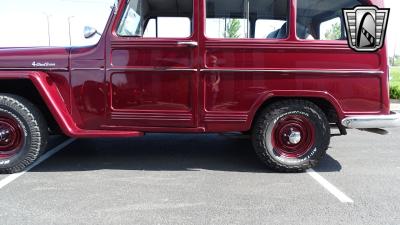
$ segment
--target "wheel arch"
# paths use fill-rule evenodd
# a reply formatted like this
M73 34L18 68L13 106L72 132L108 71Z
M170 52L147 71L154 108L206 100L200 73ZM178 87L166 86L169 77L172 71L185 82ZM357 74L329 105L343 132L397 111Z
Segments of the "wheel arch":
M99 130L84 130L78 127L68 110L67 106L62 98L56 85L48 74L40 71L0 71L0 81L9 80L29 80L33 85L40 96L45 105L52 116L65 135L72 137L88 138L95 137L134 137L143 136L142 132L137 131Z
M274 91L266 94L257 101L252 110L250 115L251 121L249 129L250 130L253 128L255 120L259 114L263 109L276 102L292 99L306 100L311 102L318 106L326 115L330 123L336 123L340 121L344 116L343 112L337 100L333 96L326 92L314 91Z
M8 80L16 80L15 82L26 80L30 82L34 87L37 92L40 96L42 101L54 120L58 125L64 134L73 137L77 136L77 132L79 131L68 110L67 107L60 94L58 88L51 78L47 73L38 71L0 71L0 79L2 82Z
M40 111L43 115L49 127L50 133L54 134L58 134L61 132L60 127L54 118L47 105L44 101L41 95L33 84L31 80L22 78L24 79L2 79L0 83L0 93L11 94L23 97L33 103Z

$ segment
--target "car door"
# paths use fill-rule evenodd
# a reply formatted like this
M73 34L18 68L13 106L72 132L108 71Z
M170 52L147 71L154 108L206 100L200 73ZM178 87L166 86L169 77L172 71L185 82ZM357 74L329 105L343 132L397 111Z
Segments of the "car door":
M109 103L110 107L110 119L112 124L118 126L151 127L194 127L196 123L196 105L198 66L198 48L197 43L198 33L196 29L197 23L196 1L190 0L133 0L122 3L117 16L108 42L107 65L107 74L106 79L110 87Z
M204 40L202 54L204 59L201 69L203 82L204 110L203 120L207 130L215 132L224 132L230 130L244 131L250 128L252 120L251 115L258 100L266 93L281 83L285 84L286 72L278 69L283 68L290 62L284 58L288 55L287 44L290 40L289 34L289 0L269 0L257 1L245 0L241 1L221 0L203 0L205 11L203 16L204 26Z

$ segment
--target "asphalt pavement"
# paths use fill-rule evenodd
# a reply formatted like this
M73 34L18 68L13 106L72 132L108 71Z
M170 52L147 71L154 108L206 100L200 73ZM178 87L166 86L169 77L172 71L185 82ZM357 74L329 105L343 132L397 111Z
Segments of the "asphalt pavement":
M390 135L383 136L355 130L349 131L349 136L333 137L327 156L315 170L324 181L316 179L309 172L297 174L283 174L267 170L254 154L249 140L237 135L224 136L217 134L200 135L176 134L151 134L140 138L124 139L85 139L77 140L28 172L15 177L0 174L0 182L8 179L7 184L0 189L0 224L5 225L32 224L130 224L139 225L174 224L214 224L218 225L229 224L336 224L400 224L400 129L392 129ZM48 149L53 149L66 139L54 137ZM353 201L342 202L330 187L335 189Z

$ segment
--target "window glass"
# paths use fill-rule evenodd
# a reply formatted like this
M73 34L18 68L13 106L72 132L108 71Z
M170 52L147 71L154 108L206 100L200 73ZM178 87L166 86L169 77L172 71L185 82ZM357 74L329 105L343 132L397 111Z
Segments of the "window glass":
M206 11L207 15L206 24L206 36L212 38L250 38L273 39L285 39L287 36L287 24L289 12L288 4L288 0L265 0L261 1L251 0L206 0Z
M206 33L208 37L219 38L244 38L248 37L248 31L246 27L247 25L247 20L245 19L240 19L236 18L232 19L226 18L207 18L207 20Z
M157 37L157 20L153 18L149 20L144 33L143 36L143 37L152 38Z
M158 18L158 37L189 37L191 33L191 22L189 18L179 17L162 17Z
M357 0L337 0L333 1L329 0L297 0L297 25L296 34L299 39L318 40L343 40L345 39L343 19L342 10L344 8L352 8L363 3Z
M137 0L131 0L128 6L125 11L119 27L117 33L122 36L137 36L141 34L142 30L140 25L139 25L142 19L139 13L141 13L141 1Z
M340 40L342 37L342 26L341 21L339 17L337 17L324 22L323 21L320 25L319 32L320 33L319 36L321 40Z
M191 35L193 24L192 20L193 10L193 0L165 0L161 1L155 0L130 0L128 3L120 23L117 30L117 34L120 36L130 36L148 38L185 38Z
M256 21L255 32L255 38L267 38L269 34L273 34L273 32L280 29L284 24L285 26L286 21L282 20L272 20L260 19Z
M152 38L163 38L184 37L189 37L191 33L191 22L189 18L181 17L159 17L154 19L154 18L149 20L144 32L143 37ZM178 30L176 26L180 26Z

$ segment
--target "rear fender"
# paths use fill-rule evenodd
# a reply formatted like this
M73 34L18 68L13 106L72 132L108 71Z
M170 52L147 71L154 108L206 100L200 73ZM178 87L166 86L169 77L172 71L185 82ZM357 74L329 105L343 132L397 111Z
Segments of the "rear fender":
M301 98L305 99L310 98L322 99L328 102L332 105L335 110L339 120L344 119L345 115L339 103L332 95L327 92L323 91L305 90L273 90L265 93L256 101L251 110L249 115L252 119L248 125L249 130L256 114L263 105L265 103L270 100L274 98Z

